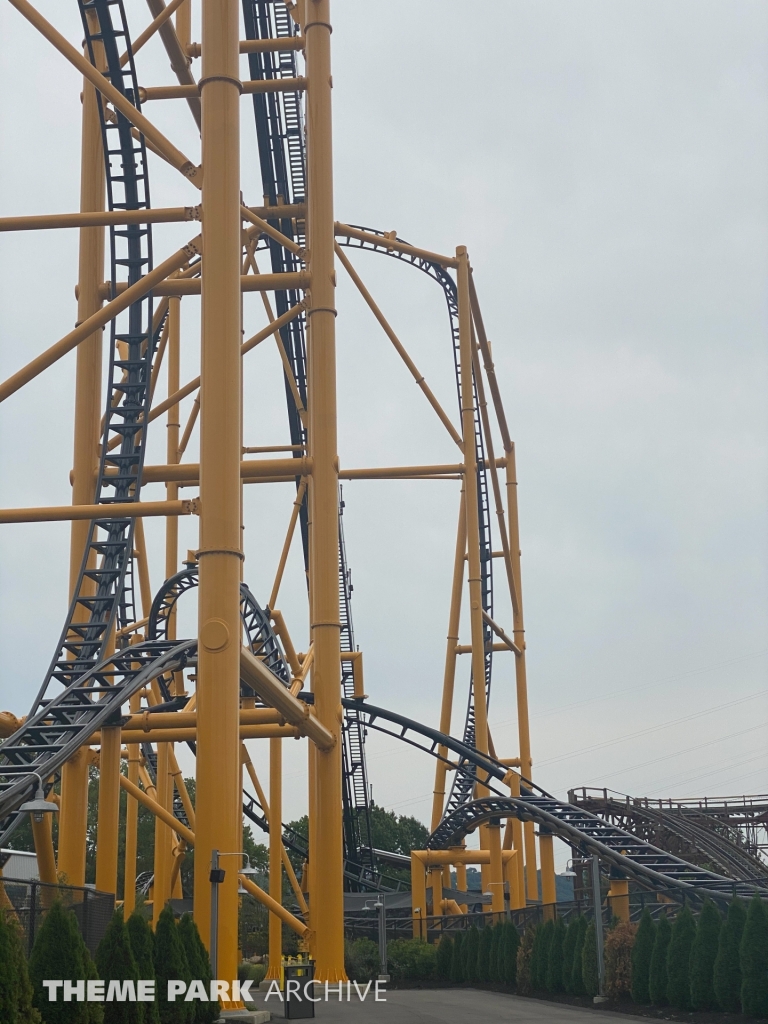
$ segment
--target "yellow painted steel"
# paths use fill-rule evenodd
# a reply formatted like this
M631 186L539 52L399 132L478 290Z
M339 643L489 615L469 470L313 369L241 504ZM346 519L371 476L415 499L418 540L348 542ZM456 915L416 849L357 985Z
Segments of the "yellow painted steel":
M155 817L154 849L153 912L153 926L156 926L160 915L171 896L171 888L170 884L172 864L171 852L173 839L171 829L164 819ZM169 744L165 742L158 742L157 749L156 793L157 803L168 812L172 812L172 780L169 770Z
M539 850L541 861L541 901L544 906L550 906L556 904L556 888L553 838L551 834L539 833Z
M121 735L120 726L102 727L99 769L99 778L95 885L98 891L117 895L119 818Z
M135 905L137 840L138 836L138 804L134 796L128 792L126 800L126 818L124 868L124 915L126 919L133 912ZM138 744L128 742L127 747L128 762L127 767L127 779L132 785L137 786L139 774L139 763L140 757ZM131 698L130 709L133 714L137 711L140 705L140 697L137 693Z
M318 721L338 740L330 750L316 750L316 802L310 826L310 863L314 863L315 883L310 900L312 928L317 934L315 978L323 982L346 980L344 965L343 919L343 863L340 716L340 637L338 567L338 475L335 331L335 284L331 113L330 0L309 0L305 5L305 50L308 91L307 95L308 197L307 222L311 300L307 315L308 324L309 404L309 453L315 463L310 484L311 539L310 546L311 628L315 654L311 675Z
M44 813L41 821L36 821L34 814L30 814L30 820L34 843L39 877L41 881L50 885L57 885L56 863L52 837L52 813Z
M281 833L282 811L282 741L278 739L270 739L270 798L269 802L270 814L269 853L269 894L276 903L282 904L282 840ZM272 912L268 918L269 966L266 976L267 980L280 979L282 962L282 920Z
M613 915L622 921L629 922L630 918L629 895L629 884L627 879L619 879L611 878L610 887L608 894L608 904L611 909Z
M489 861L488 884L492 897L491 911L495 913L504 911L504 879L500 828L499 824L491 823L488 828L489 848L490 854Z
M202 194L204 228L202 294L200 472L203 512L200 518L199 583L199 639L196 693L198 712L194 916L204 942L209 943L211 927L211 886L209 880L212 851L238 851L242 844L242 808L240 803L239 710L241 517L240 513L241 369L239 121L238 0L202 0L202 154L205 171ZM238 946L238 887L236 871L229 869L218 889L217 978L237 978Z

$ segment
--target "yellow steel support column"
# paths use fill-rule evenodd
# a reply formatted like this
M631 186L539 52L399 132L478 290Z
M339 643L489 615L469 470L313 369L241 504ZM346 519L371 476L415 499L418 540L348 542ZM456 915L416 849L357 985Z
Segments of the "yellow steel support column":
M553 841L553 835L540 832L539 837L539 849L541 860L541 875L542 903L545 908L550 907L554 908L556 904L556 886Z
M340 632L338 574L338 476L335 339L335 288L331 113L330 0L307 0L305 6L306 64L308 84L307 102L308 204L307 215L310 285L308 357L309 367L309 448L314 464L310 487L312 534L310 549L311 623L314 648L312 679L317 719L337 737L331 751L315 750L316 773L314 820L310 822L311 860L314 885L310 894L312 927L316 934L316 978L324 983L344 980L342 803L340 729Z
M507 820L503 845L505 849L514 849L519 854L515 861L519 879L519 888L521 893L525 893L524 844L523 824L519 818L515 817ZM520 797L520 776L514 771L509 782L511 796Z
M456 866L456 886L458 890L465 892L467 891L467 875L466 864L462 863L458 863ZM468 904L458 904L463 913L466 913L468 909Z
M522 858L522 852L518 850L512 851L513 856L506 860L504 867L505 880L509 886L509 901L510 909L520 909L526 906L524 887L522 881L523 874L519 869Z
M432 896L432 915L436 917L442 916L442 902L443 870L442 866L436 866L429 869L428 884L431 888Z
M458 642L466 547L466 519L464 486L462 485L456 543L447 640L439 730L450 735ZM433 832L439 824L444 810L447 764L443 759L436 762L431 826ZM439 747L439 753L444 759L447 755L447 748Z
M136 883L136 871L138 812L138 801L128 792L126 799L126 820L123 897L124 901L124 914L125 920L132 913L135 907ZM138 783L139 771L139 744L127 744L128 757L127 778L135 787ZM140 698L138 694L132 697L130 703L131 714L138 713L140 705Z
M613 915L623 922L629 922L630 918L629 895L629 881L625 878L611 878L610 883L610 888L608 894L608 904Z
M201 500L199 570L199 644L196 694L198 715L194 914L203 941L209 945L211 933L211 884L209 880L212 851L229 852L242 849L242 809L240 804L239 675L241 626L239 612L240 557L240 386L241 364L240 267L241 233L239 169L239 13L237 0L202 0L202 76L203 254L202 295L200 470ZM217 963L212 965L215 978L236 979L238 947L238 877L230 863L218 891Z
M488 875L488 883L492 898L491 910L495 913L501 913L505 910L504 889L504 874L502 860L501 835L500 825L491 823L488 828L490 859Z
M48 813L42 815L42 821L36 821L34 815L30 815L31 824L40 881L52 885L57 885L56 865L52 839L52 814Z
M97 891L117 894L118 860L118 838L119 834L121 730L120 726L102 726L99 777L96 862L96 873L95 882Z
M270 788L269 811L270 830L269 835L269 895L277 904L282 904L282 840L281 833L282 811L282 739L273 737L269 742L270 746ZM269 925L269 965L266 980L281 980L282 948L282 920L275 914L271 912L268 919Z
M181 298L171 296L169 300L168 373L168 396L174 395L180 388L180 314ZM178 566L178 547L179 527L178 516L168 516L166 522L165 578L168 579L176 573ZM168 408L167 429L167 465L179 464L180 407L178 403ZM176 639L176 624L177 610L175 605L170 614L167 629L168 639ZM166 482L166 495L169 500L177 500L179 495L179 485L174 482ZM184 692L183 674L178 672L174 674L173 690L177 695Z
M156 926L159 917L167 902L171 898L172 836L170 827L157 816L155 822L154 848L153 915L153 926ZM169 770L169 742L157 743L157 761L156 784L157 803L167 811L172 811L172 798L173 788L172 777Z
M72 504L91 504L94 499L94 470L97 462L100 428L101 404L102 332L100 329L77 347ZM65 875L70 885L82 886L85 881L88 767L87 759L82 751L63 766L58 848L58 871ZM96 94L92 85L83 80L80 211L104 211L105 181L102 141ZM78 312L77 317L80 323L96 312L102 304L98 291L104 276L104 227L80 228ZM70 593L74 593L90 524L86 521L74 521L71 528L70 557ZM97 44L94 55L100 62L101 46Z
M513 611L513 640L522 653L515 656L516 691L520 758L522 776L532 780L532 770L525 651L525 638L521 576L521 556L519 532L515 454L514 444L509 442L506 448L506 478L510 540L510 551L518 606ZM527 822L523 825L525 850L525 870L527 899L538 900L534 822Z
M423 923L427 913L427 892L425 867L421 860L412 852L411 857L411 866L413 933L414 938L423 938Z

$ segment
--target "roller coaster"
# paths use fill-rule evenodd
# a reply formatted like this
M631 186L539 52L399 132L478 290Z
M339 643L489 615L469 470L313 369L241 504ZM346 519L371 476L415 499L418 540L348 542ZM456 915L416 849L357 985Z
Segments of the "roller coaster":
M768 871L754 851L739 848L726 828L706 829L700 817L622 801L554 798L532 780L514 451L466 248L439 255L383 230L333 220L329 0L201 0L201 43L192 42L192 0L149 0L150 22L135 36L123 0L77 0L85 39L82 53L26 0L9 1L83 77L81 212L0 218L0 231L79 228L78 323L74 329L0 385L0 401L18 401L26 384L77 350L72 506L0 511L0 523L72 521L70 604L51 663L25 719L0 718L0 846L23 821L35 793L59 814L58 849L53 850L50 813L31 815L41 879L84 884L88 765L100 766L96 888L117 894L119 790L127 791L124 907L136 905L136 820L140 803L156 817L154 871L142 884L150 889L154 918L181 889L180 863L194 849L194 914L221 978L236 977L238 882L270 911L270 964L279 966L283 923L295 930L316 962L317 979L343 979L343 893L384 891L399 886L385 871L393 856L374 848L366 748L369 733L382 732L433 757L435 780L430 839L412 858L414 915L450 913L451 866L465 891L467 862L478 863L495 912L555 900L553 838L610 866L615 895L631 883L698 901L768 890ZM340 483L343 479L456 479L461 489L440 719L436 729L371 703L364 691L363 658L355 640ZM458 449L454 464L347 469L337 459L334 275L338 265L348 274ZM443 292L458 398L458 428L433 393L349 259L361 249L421 270ZM295 496L272 593L261 604L245 584L240 505L244 483L295 485ZM241 364L247 353L272 338L283 364L289 444L253 449L243 447ZM488 726L494 652L515 659L519 749L515 757L497 758ZM309 837L282 825L281 742L285 737L307 738ZM276 601L297 527L307 585L310 646L299 654ZM201 162L190 160L144 114L147 104L184 99L201 136ZM241 94L251 95L263 202L251 207L238 175ZM182 386L180 378L180 303L188 295L202 295L200 376ZM157 210L150 203L149 170L155 158L180 171L185 192L201 189L201 203ZM269 834L269 893L237 869L244 818ZM141 85L136 55L155 34L165 48L177 85ZM165 583L152 595L143 520L154 515L166 520ZM153 223L202 222L200 232L158 264L153 248ZM461 740L451 735L458 654L472 656ZM249 292L260 292L270 322L248 341L241 335L241 307ZM144 465L150 424L167 414L167 465ZM197 636L177 637L177 602L193 589L199 599ZM180 564L178 516L199 517L199 547ZM269 796L260 785L246 745L269 739ZM174 748L181 743L197 758L194 806L181 778ZM513 608L509 632L494 619L494 565ZM459 645L462 592L468 591L471 643ZM109 328L106 395L100 403L102 331ZM166 485L166 501L142 501L142 483ZM200 463L184 461L185 450L199 427ZM109 279L104 283L104 229L109 228ZM199 485L199 497L179 500L179 488ZM283 872L291 883L293 904L283 905ZM664 829L681 842L676 852L661 841ZM162 371L167 374L168 397L155 396ZM182 432L180 404L194 395ZM305 863L298 880L287 850ZM479 851L469 851L466 838L479 831ZM270 273L258 269L261 252L269 256Z

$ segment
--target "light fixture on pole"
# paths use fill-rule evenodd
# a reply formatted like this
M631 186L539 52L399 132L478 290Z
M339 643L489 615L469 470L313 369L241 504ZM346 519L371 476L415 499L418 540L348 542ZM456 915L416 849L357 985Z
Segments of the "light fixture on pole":
M41 776L36 772L28 773L38 779L38 785L34 799L27 801L20 806L19 811L31 813L35 822L38 823L42 822L45 814L50 813L55 813L58 809L56 804L46 800Z

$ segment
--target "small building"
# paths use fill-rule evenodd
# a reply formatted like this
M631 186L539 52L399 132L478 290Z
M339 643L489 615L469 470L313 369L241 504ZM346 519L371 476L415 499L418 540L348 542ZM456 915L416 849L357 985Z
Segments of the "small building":
M9 849L0 849L0 867L5 878L29 881L39 880L39 874L36 854L28 852Z

